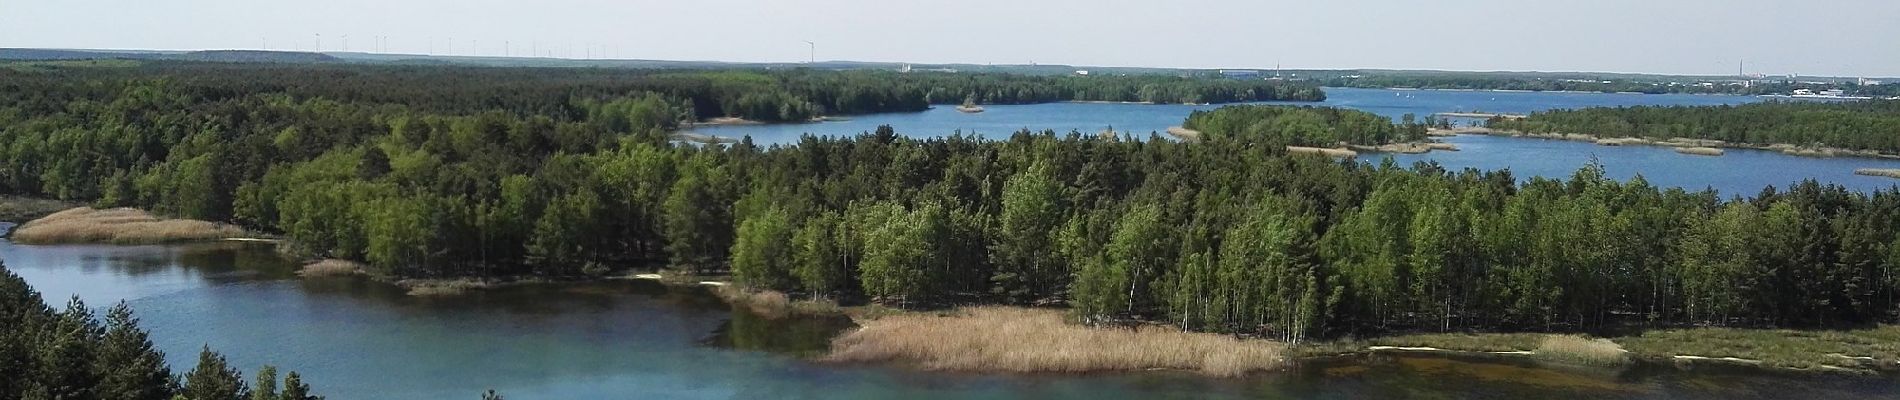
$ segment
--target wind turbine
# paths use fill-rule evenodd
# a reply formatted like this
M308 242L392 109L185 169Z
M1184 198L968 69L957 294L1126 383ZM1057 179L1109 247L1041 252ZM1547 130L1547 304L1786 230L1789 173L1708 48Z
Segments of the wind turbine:
M347 52L349 51L349 35L346 34L341 36L343 43L342 51Z
M322 51L321 42L321 35L322 34L319 33L315 34L316 40L316 52L320 52Z
M809 47L809 53L810 57L808 63L809 64L815 64L815 42L808 40L804 42L807 43Z

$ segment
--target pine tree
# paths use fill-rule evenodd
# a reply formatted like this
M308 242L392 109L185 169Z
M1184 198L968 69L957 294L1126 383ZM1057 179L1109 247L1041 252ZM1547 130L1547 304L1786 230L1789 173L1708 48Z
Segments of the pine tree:
M184 383L180 395L192 400L245 400L249 392L240 372L229 366L224 356L214 352L206 345L201 351L197 366L184 377Z
M310 395L310 386L302 382L300 375L294 371L290 371L284 379L283 390L279 398L283 400L321 400L323 397Z
M100 377L99 397L105 399L138 399L165 400L172 396L173 379L169 368L165 363L164 354L155 349L146 332L138 327L138 322L125 302L121 301L107 313L107 327L100 353L93 367Z

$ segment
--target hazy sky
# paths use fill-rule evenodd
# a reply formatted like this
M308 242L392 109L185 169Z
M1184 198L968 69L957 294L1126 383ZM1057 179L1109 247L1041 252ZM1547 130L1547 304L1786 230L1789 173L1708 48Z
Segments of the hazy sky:
M742 61L803 61L807 56L806 40L816 41L819 60L987 63L1029 63L1115 66L1289 68L1373 68L1645 72L1731 75L1745 58L1749 73L1900 77L1900 0L1443 0L1163 1L985 0L879 1L845 0L783 1L761 0L551 0L529 1L471 0L0 0L0 47L155 49L315 49L319 33L325 51L348 50L376 50L380 35L388 52L482 55L525 54L531 49L567 57Z

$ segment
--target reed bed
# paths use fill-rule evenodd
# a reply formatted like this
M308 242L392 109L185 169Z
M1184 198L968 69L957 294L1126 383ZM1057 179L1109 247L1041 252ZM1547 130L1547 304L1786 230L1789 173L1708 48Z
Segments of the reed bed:
M459 295L470 291L491 288L496 286L492 283L471 279L456 279L452 280L404 280L397 284L408 289L407 295L422 297Z
M1724 150L1718 148L1708 147L1679 147L1674 150L1680 154L1705 156L1720 156L1725 154Z
M1357 152L1346 149L1325 148L1294 146L1287 146L1286 149L1289 153L1298 154L1314 154L1337 158L1350 158L1358 156Z
M1815 370L1838 368L1865 370L1900 370L1900 326L1884 325L1879 327L1845 330L1817 330L1706 328L1648 331L1639 336L1618 338L1618 342L1638 356L1649 359L1671 359L1680 356L1746 360L1770 367Z
M129 208L99 209L79 207L55 213L19 226L11 236L14 241L30 244L97 243L126 244L145 244L244 237L246 233L238 227L204 221L184 219L161 219L141 210Z
M834 302L828 301L793 300L786 293L770 290L753 290L734 285L716 286L712 292L729 304L745 307L754 314L770 319L778 319L793 315L836 315L843 314L843 309Z
M327 259L305 265L298 271L298 275L305 278L320 277L348 276L365 273L364 265L356 262L336 259Z
M948 316L905 314L861 322L863 327L834 340L827 360L838 362L901 362L932 370L1030 373L1041 372L1074 373L1101 371L1184 370L1215 376L1237 376L1253 371L1276 369L1284 365L1284 345L1276 342L1238 339L1224 335L1185 332L1162 326L1146 326L1133 329L1097 329L1066 323L1060 311L1003 307L977 307L960 309Z
M1597 366L1616 366L1630 363L1629 354L1618 344L1607 339L1591 338L1575 335L1547 335L1533 352L1535 358L1577 364Z
M1378 346L1435 348L1450 351L1477 352L1501 352L1528 351L1536 348L1545 335L1532 333L1484 333L1480 334L1462 333L1430 333L1381 337L1364 340L1365 344Z
M1894 178L1900 178L1900 169L1861 168L1863 169L1855 169L1855 175L1876 176Z
M1193 130L1178 126L1175 126L1167 128L1166 133L1186 141L1198 141L1202 139L1202 132L1195 130Z

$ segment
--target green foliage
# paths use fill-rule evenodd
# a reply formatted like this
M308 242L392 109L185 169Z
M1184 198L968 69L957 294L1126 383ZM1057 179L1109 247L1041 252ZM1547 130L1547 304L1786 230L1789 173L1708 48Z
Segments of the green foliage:
M250 393L239 372L228 365L224 357L210 350L207 345L201 352L197 366L183 377L184 382L179 395L194 400L244 400Z
M796 145L675 145L660 138L684 120L727 116L777 121L833 113L911 111L946 102L1019 103L1064 100L1213 102L1322 97L1309 87L1279 82L1166 77L1078 77L819 71L634 71L470 69L425 67L188 65L161 63L117 71L63 70L11 72L0 96L0 191L141 207L228 221L282 235L314 255L363 261L396 276L594 275L622 266L667 265L808 295L930 306L968 302L1067 303L1084 316L1163 320L1191 329L1301 340L1314 337L1398 331L1587 330L1639 324L1822 327L1892 322L1900 305L1900 196L1894 189L1865 194L1809 181L1730 200L1712 192L1688 192L1605 178L1601 167L1585 166L1572 178L1519 180L1507 172L1449 171L1438 165L1373 165L1282 153L1277 146L1418 141L1425 126L1332 108L1244 106L1195 113L1185 124L1210 138L1198 143L1023 131L1005 138L907 137L888 127L854 137L802 137ZM25 307L0 310L26 321L0 344L0 394L71 395L91 389L58 381L150 381L164 372L116 322L87 327L88 318ZM1722 117L1768 120L1804 115L1766 124L1807 133L1748 131L1739 135L1877 148L1884 103L1578 112L1638 116L1645 135L1676 134L1678 124L1736 141ZM142 366L136 371L93 371L77 361L110 358ZM53 340L111 345L41 348ZM35 294L0 286L4 299ZM78 333L40 335L59 323ZM1527 124L1568 119L1534 116Z
M833 212L826 212L808 217L792 238L793 268L792 272L801 287L819 297L845 290L851 270L850 244L855 240L840 214Z
M761 213L750 216L739 224L731 253L731 261L734 277L739 283L755 287L784 290L792 286L793 248L793 227L788 215L784 210L775 207Z
M860 278L867 295L882 298L901 299L906 302L928 295L929 275L942 260L935 256L944 243L938 242L945 234L946 229L942 207L932 202L907 211L896 203L882 202L865 205L855 205L846 213L856 229L862 233L862 253L860 267Z
M226 365L224 358L206 348L201 353L199 366L185 376L184 386L179 387L164 360L164 354L155 349L146 332L138 327L138 320L123 302L111 307L102 322L76 297L58 312L45 305L38 292L17 275L0 264L0 398L135 399L163 400L172 398L241 400L259 392L247 391L240 375ZM310 400L308 385L285 385L287 395L294 386L303 397L264 396L256 398ZM267 367L260 377L274 374L274 369ZM271 392L275 386L268 387L260 382L259 388Z
M1183 127L1201 132L1207 140L1231 142L1237 144L1258 143L1281 146L1335 147L1341 143L1367 145L1420 141L1425 138L1426 126L1410 123L1394 125L1385 117L1362 111L1322 107L1254 106L1226 106L1214 110L1193 112L1184 123Z
M1006 181L1004 185L994 242L989 248L989 262L998 269L991 279L995 285L995 292L1023 302L1046 298L1062 292L1061 282L1070 274L1068 268L1056 253L1056 244L1051 233L1066 220L1067 208L1064 203L1068 197L1061 183L1055 180L1054 173L1046 163L1037 163Z
M106 321L106 330L94 369L101 372L98 393L99 398L164 400L170 397L173 382L170 369L165 363L162 352L157 351L146 333L138 327L138 319L133 316L131 310L123 301L108 311Z
M1537 113L1523 120L1500 119L1487 122L1490 128L1537 133L1586 133L1604 137L1637 137L1664 140L1675 138L1706 139L1742 144L1765 145L1780 144L1876 151L1889 154L1900 153L1900 136L1873 133L1900 131L1900 101L1874 100L1845 102L1767 102L1733 106L1646 106L1560 110Z

